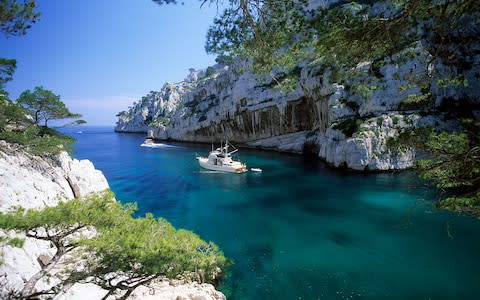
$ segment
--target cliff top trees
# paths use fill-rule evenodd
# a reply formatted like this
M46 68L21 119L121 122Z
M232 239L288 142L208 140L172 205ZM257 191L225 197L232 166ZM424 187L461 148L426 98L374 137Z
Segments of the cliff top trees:
M34 154L48 155L57 153L60 151L70 151L74 140L70 137L63 135L56 131L47 127L50 120L55 120L71 118L79 118L81 115L70 112L58 95L41 87L36 87L34 91L27 90L21 94L17 102L10 101L7 96L0 96L0 138L9 142L17 144L19 148ZM82 124L86 121L78 120L72 124Z
M36 124L43 123L44 127L48 127L48 121L55 120L81 117L82 115L70 112L63 102L60 100L60 96L56 95L51 91L47 90L40 86L35 88L33 92L29 90L23 92L16 101L18 103L28 110Z

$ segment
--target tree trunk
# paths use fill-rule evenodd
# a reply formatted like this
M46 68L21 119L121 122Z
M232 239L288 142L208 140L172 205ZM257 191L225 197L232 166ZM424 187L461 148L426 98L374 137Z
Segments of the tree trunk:
M34 293L36 283L49 272L53 269L66 252L64 248L65 247L57 247L57 251L56 253L48 264L42 267L40 271L33 275L26 283L20 293L21 297L28 298L28 296Z
M38 124L39 119L38 116L40 112L38 109L35 113L35 121L34 119L36 125L37 124Z

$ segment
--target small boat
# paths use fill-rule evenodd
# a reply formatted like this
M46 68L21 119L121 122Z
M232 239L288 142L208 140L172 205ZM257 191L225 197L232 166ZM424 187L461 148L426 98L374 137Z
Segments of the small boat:
M242 173L247 172L247 168L245 164L239 161L232 160L232 154L236 153L239 150L237 149L232 150L234 151L228 152L229 145L235 148L226 141L224 146L211 151L208 157L195 157L199 162L200 166L204 168L209 170L236 173Z
M149 138L151 137L147 138L146 138L143 143L144 144L148 145L149 144L153 144L154 142L153 138Z
M251 168L250 170L254 172L262 172L262 169L258 168Z
M144 140L144 142L139 146L143 147L158 148L164 146L164 144L159 143L155 143L153 139L154 138L148 138Z

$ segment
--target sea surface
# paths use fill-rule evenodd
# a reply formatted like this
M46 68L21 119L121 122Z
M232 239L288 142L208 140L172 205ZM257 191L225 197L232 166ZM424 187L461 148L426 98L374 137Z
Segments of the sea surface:
M234 263L219 288L230 299L476 299L480 293L480 221L444 211L437 211L431 202L439 195L411 172L362 174L333 170L320 161L299 156L262 151L241 149L239 158L250 167L262 168L262 173L230 174L212 172L201 169L195 159L196 154L207 155L211 147L205 144L167 143L157 148L140 147L145 135L114 133L112 127L90 127L86 126L61 129L77 139L74 156L79 159L89 159L104 173L117 197L121 202L138 202L139 215L149 212L167 219L175 226L195 231L204 239L214 241Z

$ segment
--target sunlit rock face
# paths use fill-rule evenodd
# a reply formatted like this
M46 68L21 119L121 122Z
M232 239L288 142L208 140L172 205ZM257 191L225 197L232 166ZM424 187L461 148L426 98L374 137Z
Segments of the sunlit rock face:
M480 96L479 45L473 43L467 44L459 50L454 45L448 50L464 60L455 66L443 64L441 59L433 59L432 50L438 48L426 32L426 38L380 61L360 63L348 72L348 76L334 72L332 68L298 67L300 77L293 92L285 93L275 87L276 81L270 77L244 72L237 66L215 66L210 70L192 71L185 81L174 85L177 92L175 97L161 96L162 101L171 103L172 110L165 110L157 98L139 102L119 119L117 131L140 131L160 140L208 142L226 139L248 146L282 151L317 155L333 166L365 171L403 169L411 167L415 158L415 150L388 149L387 140L395 137L402 128L420 125L452 127L451 121L446 120L442 107L478 103ZM371 14L394 15L395 9L390 2L379 2L372 5ZM341 1L310 1L309 9L341 5ZM442 84L446 78L462 78L461 84ZM164 87L158 94L167 95L168 88ZM479 116L478 110L473 115Z
M6 212L15 207L40 209L46 206L56 206L58 202L85 196L93 192L99 192L109 188L108 182L102 172L96 169L90 161L72 159L68 154L64 152L54 158L44 158L23 153L4 141L0 141L0 212ZM17 234L0 230L0 237L16 237L26 240L22 248L0 243L0 299L7 299L10 292L21 290L28 279L41 270L41 258L50 259L55 253L49 242L27 237L23 234ZM40 280L36 286L38 290L50 288L54 281Z
M61 200L85 196L92 192L102 191L109 188L108 182L102 172L96 169L90 161L73 159L65 152L63 152L53 159L30 155L16 150L15 147L9 144L4 141L0 141L0 211L4 212L15 206L20 206L26 208L40 208L46 206L54 206Z

